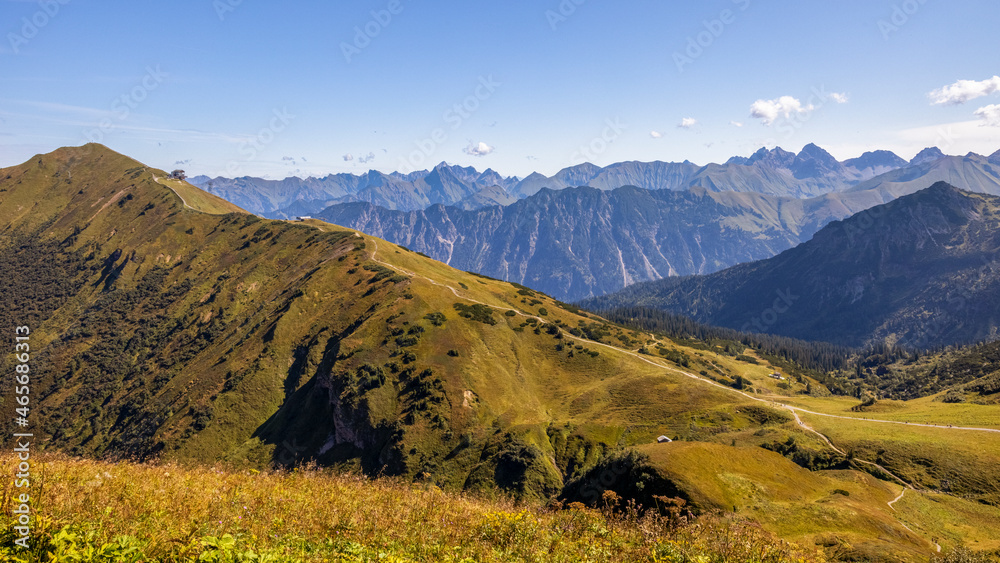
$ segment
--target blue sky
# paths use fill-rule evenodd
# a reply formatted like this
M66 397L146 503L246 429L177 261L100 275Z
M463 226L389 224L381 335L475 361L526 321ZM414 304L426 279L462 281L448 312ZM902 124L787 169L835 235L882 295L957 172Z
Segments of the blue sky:
M647 1L555 0L492 2L438 2L409 0L264 2L257 0L94 1L72 0L0 0L0 167L19 163L38 153L95 140L159 168L185 168L190 174L283 176L428 168L441 161L522 176L535 170L548 174L585 160L604 165L623 160L717 162L775 144L791 151L813 141L843 160L880 147L909 158L925 146L938 145L948 154L993 153L1000 143L1000 53L996 38L1000 15L994 1L846 0L835 2L764 0Z

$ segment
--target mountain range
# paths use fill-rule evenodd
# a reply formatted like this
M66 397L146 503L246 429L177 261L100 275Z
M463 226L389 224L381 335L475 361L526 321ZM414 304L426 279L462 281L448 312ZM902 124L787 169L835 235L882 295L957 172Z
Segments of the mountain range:
M678 190L652 190L630 187L602 190L590 187L543 190L512 204L469 210L439 205L416 211L393 211L368 203L337 204L317 214L329 222L363 230L419 251L458 268L520 283L567 301L582 299L613 292L633 283L675 276L707 274L744 262L765 259L805 241L830 221L838 220L941 181L949 181L967 190L1000 195L1000 170L986 158L972 155L923 160L858 184L855 188L804 199L751 192L713 191L700 187ZM760 158L783 156L777 149ZM785 154L789 162L803 159Z
M873 151L839 163L828 151L809 143L797 154L778 148L762 148L749 157L733 157L723 164L696 165L689 162L622 162L603 167L586 163L563 169L551 177L535 172L522 179L502 176L491 169L480 173L473 168L449 165L443 162L432 169L405 174L397 173L386 174L373 170L361 175L339 174L318 178L271 180L250 177L230 178L198 176L191 179L191 183L263 217L282 218L314 214L335 203L366 202L391 210L420 210L435 204L471 209L495 205L505 205L530 196L545 188L558 190L570 187L588 186L608 191L628 185L651 190L685 190L696 186L717 192L734 191L804 198L842 191L892 171L919 165L946 157L938 148L926 149L908 163L890 151Z
M930 187L823 227L811 240L767 260L738 265L710 275L668 279L631 286L615 294L586 301L582 305L596 309L623 306L650 306L680 313L706 323L748 331L762 332L857 346L883 341L919 349L998 338L1000 321L1000 197L961 190L940 181Z
M807 239L826 222L877 203L866 192L849 198L823 196L810 200L731 192L647 190L629 186L605 191L589 187L543 190L505 207L496 206L472 210L436 205L420 211L392 211L367 203L338 204L315 215L329 222L373 233L461 269L515 282L568 301L609 293L636 282L674 276L713 272L735 264L770 257Z
M373 171L364 176L340 175L320 179L269 181L247 178L233 180L196 178L192 182L245 208L280 217L315 216L401 244L455 267L530 286L567 302L615 292L630 284L669 277L711 273L743 262L765 259L807 240L824 225L942 181L976 192L1000 194L1000 151L991 156L946 156L936 147L924 150L908 163L889 151L874 151L841 163L815 145L808 145L797 155L778 148L759 150L749 158L735 157L724 164L699 167L691 163L625 162L602 168L588 163L568 168L549 178L535 173L522 180L442 163L431 171L387 175Z
M854 411L859 399L831 394L849 384L825 385L838 376L803 368L776 353L723 335L704 340L675 338L615 323L521 285L465 272L366 233L316 220L264 220L214 195L97 144L55 150L0 172L0 325L30 327L31 421L35 442L49 452L96 458L222 463L238 469L241 487L257 487L254 469L314 462L321 466L415 482L414 490L435 500L441 489L568 505L566 525L575 526L577 502L599 508L620 497L624 507L667 499L698 514L727 512L804 546L849 546L852 560L925 560L935 545L995 540L1000 484L993 476L1000 454L1000 436L981 429L995 427L995 405L955 405L941 400L991 400L997 389L990 369L951 379L962 386L941 387L871 413ZM846 221L866 268L883 258L898 284L924 266L973 273L966 263L995 247L996 198L939 186ZM665 215L699 198L766 198L759 194L579 189L536 193L542 199L565 195L592 206L609 197L646 197L636 211L660 204ZM907 270L876 251L911 252L915 241L942 246ZM511 518L522 519L506 505L478 529L509 539ZM955 283L974 291L992 278L968 275ZM816 234L814 241L847 236L834 223ZM109 494L101 481L121 472L111 467L87 488ZM835 253L815 254L832 262L822 272L840 276ZM15 354L3 354L0 371L14 373ZM935 428L904 426L907 420L935 421ZM5 400L4 412L12 422L16 403ZM171 484L185 482L170 466ZM921 357L929 372L936 358ZM864 298L883 286L865 286ZM947 428L958 419L969 428ZM218 480L216 470L199 473Z

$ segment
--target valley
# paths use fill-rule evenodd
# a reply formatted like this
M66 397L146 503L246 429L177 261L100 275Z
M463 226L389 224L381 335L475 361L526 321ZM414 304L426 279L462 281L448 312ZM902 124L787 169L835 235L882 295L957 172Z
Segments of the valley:
M462 271L368 234L314 219L293 222L261 219L97 144L57 151L0 171L0 232L5 270L0 315L3 322L33 325L43 453L125 463L220 464L253 482L257 471L313 463L338 473L347 471L487 499L511 498L529 507L554 499L600 509L609 493L650 506L656 497L677 498L706 519L725 512L814 554L820 551L843 558L887 555L917 561L941 549L1000 550L993 516L1000 501L1000 482L988 476L1000 457L1000 404L941 403L949 389L909 401L879 401L857 413L858 398L833 396L812 373L733 340L689 340L620 325L524 286ZM58 522L114 540L110 529L65 515ZM194 534L239 534L243 525L203 525ZM42 251L50 258L47 270L29 266ZM928 519L926 507L943 503L951 508Z

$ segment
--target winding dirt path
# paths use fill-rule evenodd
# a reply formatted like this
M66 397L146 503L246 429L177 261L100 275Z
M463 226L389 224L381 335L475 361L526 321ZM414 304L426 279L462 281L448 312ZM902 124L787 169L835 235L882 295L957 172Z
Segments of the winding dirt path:
M163 186L168 188L180 198L184 206L188 208L193 209L186 201L183 196L172 187L167 184L160 182L160 178L154 175L153 176L154 181Z
M764 398L752 395L697 375L659 362L639 353L610 345L574 336L564 332L565 338L592 346L597 346L628 355L656 367L679 374L726 391L738 394L748 399L786 410L792 414L796 423L804 430L818 436L835 452L847 456L848 454L836 446L827 436L808 425L800 418L800 413L837 419L884 424L893 424L961 431L975 431L1000 433L999 429L911 423L896 421L850 417L817 412L781 403L771 398ZM499 307L494 304L486 303L460 294L456 288L382 261L377 258L378 245L375 239L370 239L374 246L371 256L371 260L382 265L402 272L412 277L423 279L433 285L449 289L457 298L491 307ZM887 503L890 509L895 512L894 504L903 498L907 490L916 490L911 484L877 463L864 460L854 459L854 463L862 463L879 469L902 485L903 489L897 497ZM520 316L533 319L544 324L547 320L512 309ZM899 524L918 537L917 533L900 520ZM939 553L942 547L935 542L931 541ZM354 233L359 237L364 238L360 233Z
M799 426L822 437L831 448L842 455L847 454L836 447L826 436L807 425L801 420L799 413L830 418L869 423L892 424L960 431L972 431L1000 433L1000 429L912 423L898 421L853 417L823 413L785 404L769 398L752 395L689 372L653 360L642 354L614 346L578 337L565 333L566 338L590 345L597 346L628 355L654 366L679 374L729 392L738 394L753 401L767 404L790 411ZM460 294L456 288L382 261L377 258L378 245L376 240L370 239L374 246L371 256L371 260L385 266L402 272L410 276L422 279L436 286L447 288L458 298L475 303L500 308L495 304L486 303ZM545 319L513 309L519 316L534 319L545 324ZM357 237L364 237L356 232Z

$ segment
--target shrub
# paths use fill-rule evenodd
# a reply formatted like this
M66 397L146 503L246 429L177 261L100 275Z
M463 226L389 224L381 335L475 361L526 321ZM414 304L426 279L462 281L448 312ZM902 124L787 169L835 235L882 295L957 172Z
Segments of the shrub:
M396 344L400 347L406 347L415 346L418 342L418 338L413 336L400 336L395 339Z
M965 402L965 397L964 393L954 389L948 391L942 400L946 403L960 403Z
M443 313L439 312L428 313L424 318L429 321L430 321L432 325L437 327L442 326L447 319Z
M455 303L454 307L458 312L459 316L465 318L490 325L496 325L497 321L493 316L493 310L486 305L478 304L467 305L462 303Z

